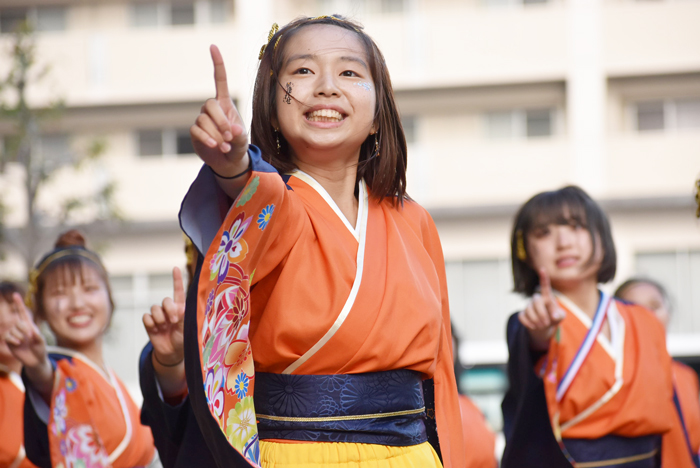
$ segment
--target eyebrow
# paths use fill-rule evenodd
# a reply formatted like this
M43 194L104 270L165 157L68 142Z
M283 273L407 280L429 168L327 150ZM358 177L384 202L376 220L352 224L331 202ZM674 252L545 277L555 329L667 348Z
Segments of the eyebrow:
M288 63L298 60L315 60L318 56L315 54L295 54L290 57L287 62ZM359 63L362 66L367 70L370 70L365 61L358 57L352 56L341 56L340 59L342 61Z

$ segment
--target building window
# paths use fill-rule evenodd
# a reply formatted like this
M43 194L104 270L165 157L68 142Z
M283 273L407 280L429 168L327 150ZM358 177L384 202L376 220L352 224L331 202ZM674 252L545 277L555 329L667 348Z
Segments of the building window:
M382 13L400 13L404 11L405 7L405 0L381 0L380 4Z
M696 129L700 129L700 98L684 98L680 99L657 100L651 101L641 101L633 104L634 127L638 132L655 131L666 131Z
M526 138L534 138L549 137L554 135L554 121L555 111L551 108L540 108L538 109L510 110L487 112L484 117L485 135L488 139L495 140L508 140Z
M138 133L138 152L139 156L159 156L163 154L163 145L162 130L140 130Z
M131 23L134 28L145 28L163 26L184 26L198 24L204 24L225 23L230 12L229 2L222 0L174 0L170 2L131 3Z
M42 32L47 32L62 31L66 30L66 8L59 6L54 6L50 7L40 7L36 9L36 30Z
M66 16L67 8L64 6L47 6L43 7L21 8L10 8L0 10L0 33L10 33L16 30L21 23L26 22L38 32L47 32L62 31L66 30Z
M136 27L154 27L159 25L159 5L156 3L137 3L132 5L131 11L132 25Z
M193 2L175 2L170 7L171 25L191 25L195 24L195 7Z
M523 308L524 302L522 297L512 292L513 287L510 258L484 260L454 261L446 262L446 271L451 315L455 324L465 341L502 340L507 317L514 312Z
M16 30L21 23L28 21L29 8L9 8L0 10L0 32L5 33L10 33Z
M700 315L696 313L700 308L700 251L682 249L677 251L665 252L638 253L635 258L636 264L636 274L656 280L666 287L671 297L672 307L671 321L669 327L669 331L675 333L700 333Z
M177 155L181 156L194 155L194 149L190 138L189 129L144 129L137 132L137 137L138 155L142 157L165 156Z
M39 137L38 142L35 148L37 152L38 160L43 162L43 164L52 167L58 167L73 162L73 153L70 147L70 141L67 134L46 134Z

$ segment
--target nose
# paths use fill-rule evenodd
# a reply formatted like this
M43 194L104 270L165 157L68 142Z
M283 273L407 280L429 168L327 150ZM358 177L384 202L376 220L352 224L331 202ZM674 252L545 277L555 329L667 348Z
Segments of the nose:
M69 295L69 300L68 304L71 310L80 309L85 303L82 291L78 288L71 288Z
M573 243L573 233L570 227L566 226L557 226L556 230L557 236L556 235L557 241L557 248L562 249L571 246Z
M315 92L316 96L322 96L329 97L336 96L340 95L340 90L336 82L337 77L335 77L333 73L327 72L321 72L318 77L317 84Z

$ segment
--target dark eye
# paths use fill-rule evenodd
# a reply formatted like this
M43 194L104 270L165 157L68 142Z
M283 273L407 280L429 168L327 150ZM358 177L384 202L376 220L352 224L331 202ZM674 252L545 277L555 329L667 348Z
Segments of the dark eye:
M353 71L351 70L347 70L343 72L342 71L341 76L350 77L359 77L359 75Z
M532 235L536 238L541 238L547 236L550 232L549 228L547 227L543 227L541 228L537 228L532 231Z
M311 74L313 73L310 69L301 67L303 68L301 68L297 69L294 73L295 74Z

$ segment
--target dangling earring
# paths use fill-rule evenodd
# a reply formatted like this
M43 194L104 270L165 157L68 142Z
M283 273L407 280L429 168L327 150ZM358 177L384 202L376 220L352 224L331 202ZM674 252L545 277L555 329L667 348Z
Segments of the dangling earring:
M523 262L527 261L527 255L524 244L524 240L522 230L518 230L516 233L516 255L519 260Z
M372 158L377 157L379 157L380 153L380 147L378 137L378 132L374 134L375 138L375 142L374 149L373 153Z
M275 129L276 141L276 147L277 153L279 156L281 147L280 145L278 129Z

